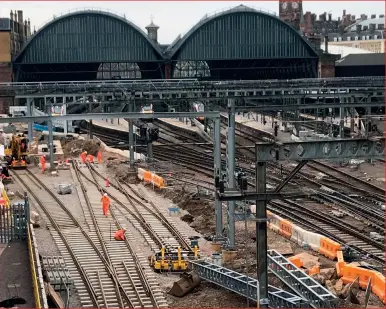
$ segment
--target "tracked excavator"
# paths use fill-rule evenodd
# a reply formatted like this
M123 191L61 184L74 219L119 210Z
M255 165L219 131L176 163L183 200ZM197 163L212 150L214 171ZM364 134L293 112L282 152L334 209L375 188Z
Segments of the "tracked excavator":
M25 169L30 162L29 158L28 145L28 141L27 137L22 134L12 135L11 140L6 144L5 151L5 159L10 167L13 169Z

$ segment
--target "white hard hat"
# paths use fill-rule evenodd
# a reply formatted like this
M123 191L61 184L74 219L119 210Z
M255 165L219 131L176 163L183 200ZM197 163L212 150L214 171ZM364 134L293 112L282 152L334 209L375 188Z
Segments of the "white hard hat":
M107 196L107 193L104 193L104 196Z

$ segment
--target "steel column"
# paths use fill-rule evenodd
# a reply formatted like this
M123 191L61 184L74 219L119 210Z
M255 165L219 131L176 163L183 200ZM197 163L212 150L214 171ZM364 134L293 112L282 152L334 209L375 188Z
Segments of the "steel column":
M33 121L29 121L28 124L28 137L29 143L32 143L33 139ZM27 98L27 116L33 116L33 112L32 105L33 99L29 98Z
M153 158L153 147L152 142L148 142L147 145L147 156L150 162Z
M132 167L134 162L134 128L133 119L129 119L129 141L130 159L130 167ZM129 112L133 112L133 105L134 103L131 99L129 102Z
M256 241L257 247L257 277L259 282L260 298L260 305L263 309L268 307L268 275L267 252L267 220L267 205L266 201L256 201ZM266 193L266 163L256 161L256 193Z
M340 107L340 117L339 132L339 136L340 138L344 138L344 131L345 127L344 118L344 111L345 111L344 107ZM344 98L343 99L344 101Z
M91 118L89 121L89 138L92 139L93 139L93 129L92 131L93 123ZM89 111L91 114L92 110L92 105L90 101L89 106Z
M214 171L215 177L219 177L221 179L221 118L215 118L214 121L213 139L214 143L213 142L214 148ZM216 236L221 236L223 231L222 210L222 202L218 199L217 194L215 200L216 223Z
M49 140L48 145L50 156L50 170L53 171L54 165L54 152L53 133L52 112L51 105L52 107L52 103L49 107L48 114L50 117L47 124L48 126ZM47 105L46 98L45 96L44 100L45 102L45 106Z
M299 133L301 128L300 121L300 111L298 108L295 112L295 129L296 133L295 133L297 137L299 137ZM301 102L301 99L298 99L298 103L300 106Z
M355 131L355 108L351 107L350 110L351 110L350 115L350 133L354 133ZM347 99L350 100L350 98Z
M228 188L233 189L235 188L235 134L235 99L228 99L228 117L227 140L227 170ZM235 201L228 201L228 210L227 214L228 220L228 233L229 247L232 248L235 246L235 220L234 216L235 210Z
M67 98L65 95L63 98L63 103L64 107L63 105L64 115L68 114L67 113L67 103L66 105ZM65 119L63 124L64 132L66 135L68 132L68 121L66 120Z

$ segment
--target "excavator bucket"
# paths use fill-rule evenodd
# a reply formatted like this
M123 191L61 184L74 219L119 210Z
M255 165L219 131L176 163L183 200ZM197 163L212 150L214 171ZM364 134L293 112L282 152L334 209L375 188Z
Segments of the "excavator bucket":
M198 275L193 271L191 272L186 272L180 275L181 279L173 284L173 286L168 293L169 294L178 297L182 297L191 291L196 287L199 286L201 280L200 279Z
M20 169L25 169L27 168L27 164L22 162L14 162L10 165L13 167L11 168L15 170Z

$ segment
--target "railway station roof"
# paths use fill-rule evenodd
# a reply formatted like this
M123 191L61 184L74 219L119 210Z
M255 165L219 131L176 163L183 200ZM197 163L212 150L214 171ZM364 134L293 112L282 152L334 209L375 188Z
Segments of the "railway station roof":
M180 37L167 47L159 45L137 26L123 17L108 12L92 10L85 10L68 13L54 19L41 28L25 45L15 59L14 63L25 64L115 62L141 62L163 60L170 58L177 58L181 60L216 60L317 57L316 53L310 45L298 34L296 30L280 20L277 16L241 5L234 8L211 15L207 15L201 20L184 36Z

